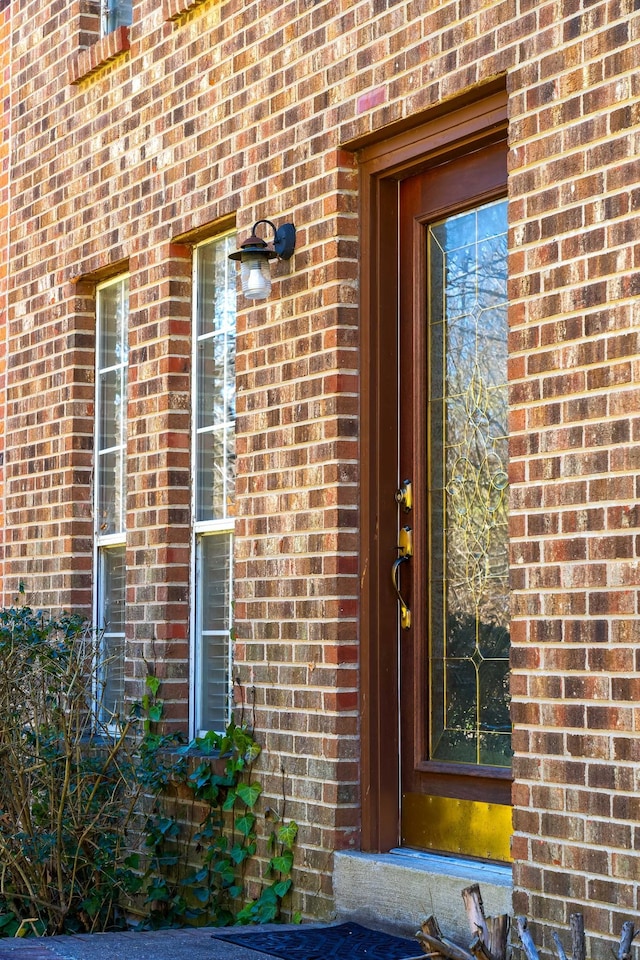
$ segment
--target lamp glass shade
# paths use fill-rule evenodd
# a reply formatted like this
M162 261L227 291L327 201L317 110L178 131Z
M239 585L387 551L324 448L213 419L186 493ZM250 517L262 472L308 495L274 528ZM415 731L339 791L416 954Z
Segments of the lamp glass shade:
M245 297L256 300L267 298L271 292L271 284L269 259L260 253L243 253L241 263L241 277L242 291Z

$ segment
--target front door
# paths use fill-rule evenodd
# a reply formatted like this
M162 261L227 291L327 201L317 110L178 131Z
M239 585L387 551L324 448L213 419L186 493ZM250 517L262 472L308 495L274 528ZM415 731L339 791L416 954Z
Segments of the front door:
M509 860L511 751L508 697L509 623L507 535L507 260L506 147L502 141L439 164L399 182L399 283L397 479L397 558L392 561L392 591L398 616L401 813L400 838L405 846L499 860Z

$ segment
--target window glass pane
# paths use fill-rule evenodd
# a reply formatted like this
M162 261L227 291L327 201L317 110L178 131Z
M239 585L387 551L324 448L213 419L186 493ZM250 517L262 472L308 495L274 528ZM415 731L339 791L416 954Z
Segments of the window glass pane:
M127 337L129 281L125 279L101 288L98 293L98 305L100 330L98 364L99 369L110 367L127 362Z
M97 294L96 417L96 438L95 461L96 478L94 507L97 560L96 617L101 639L101 659L97 694L102 718L106 722L122 710L124 693L125 576L125 544L109 545L100 542L103 537L125 534L125 484L128 307L128 280L119 279L98 289Z
M100 608L98 612L98 624L101 635L101 661L100 678L102 687L101 694L101 708L103 719L108 722L109 718L122 711L124 696L124 651L126 570L125 565L125 546L101 548L99 560L100 591Z
M97 536L103 536L121 532L124 528L124 506L122 492L122 451L118 448L98 455L98 467L100 478L97 506Z
M200 643L201 671L199 730L223 732L228 722L230 712L229 667L229 641L228 634L223 635L203 633Z
M128 27L132 22L132 0L101 0L102 12L102 34L105 35L123 25Z
M124 509L126 448L128 301L128 280L120 280L99 289L97 302L98 314L97 402L96 515L96 536L123 532L125 528Z
M228 258L235 248L235 235L230 235L198 247L197 252L197 319L196 328L198 338L216 333L221 334L226 333L235 339L236 291L236 266Z
M199 401L197 414L199 428L208 427L233 419L235 414L235 376L230 384L225 361L228 356L228 346L225 337L215 336L201 339L198 344L197 365L198 384L197 385Z
M229 629L230 593L230 557L231 533L222 533L201 537L202 577L204 589L202 599L202 629L208 631L224 631Z
M235 237L229 236L201 246L197 251L196 354L196 411L195 422L197 434L196 451L196 520L201 521L223 519L232 514L235 441L233 425L235 421L235 340L236 274L228 255L235 247Z
M126 368L118 367L100 374L99 382L100 400L100 418L99 449L103 450L117 446L123 446L125 440L124 433L124 408L126 385Z
M235 446L235 426L231 425L226 428L225 436L225 512L227 516L235 516L235 485L236 469Z
M231 560L232 538L230 533L203 535L199 542L199 661L198 665L199 711L198 726L200 730L222 730L228 721L229 705L231 602Z
M430 353L429 419L431 555L430 594L431 653L431 755L433 759L508 767L511 758L508 706L509 610L508 605L506 315L506 201L497 201L442 221L428 228Z
M232 587L232 534L230 530L218 532L198 532L198 524L229 519L234 515L235 471L235 353L236 267L227 257L235 248L235 237L230 235L200 246L196 252L195 359L194 397L195 457L195 514L197 538L196 615L196 726L198 731L224 729L228 721L230 706L230 642Z
M196 489L197 509L196 517L199 521L224 518L224 434L221 429L199 433L197 440L197 485Z

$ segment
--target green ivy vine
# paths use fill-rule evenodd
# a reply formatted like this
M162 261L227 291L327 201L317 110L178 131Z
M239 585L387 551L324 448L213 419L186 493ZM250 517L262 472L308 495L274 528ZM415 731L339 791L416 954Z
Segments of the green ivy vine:
M155 796L154 809L146 820L145 832L146 868L141 875L140 888L147 914L141 925L150 928L179 925L186 922L216 925L262 923L280 920L283 901L292 887L293 850L298 829L295 821L283 822L271 811L271 826L267 839L267 862L260 883L260 895L246 902L245 885L248 864L257 856L258 845L256 808L262 793L260 783L253 778L253 766L261 751L247 726L231 721L223 733L210 732L185 744L179 734L159 734L164 705L158 695L161 681L151 673L146 679L147 690L137 708L144 732L140 747L140 781ZM204 810L196 831L187 839L177 814L168 814L168 798L176 793L190 801L191 808ZM144 857L129 858L129 866L139 869Z

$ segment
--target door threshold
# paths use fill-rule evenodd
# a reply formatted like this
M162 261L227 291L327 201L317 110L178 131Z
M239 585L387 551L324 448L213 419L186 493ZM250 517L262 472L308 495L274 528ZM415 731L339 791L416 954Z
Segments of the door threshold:
M419 850L414 848L401 846L390 850L388 854L405 858L415 864L415 868L436 872L440 875L457 876L473 876L472 882L482 884L483 878L486 882L512 888L512 867L508 864L486 862L454 854L442 854Z

